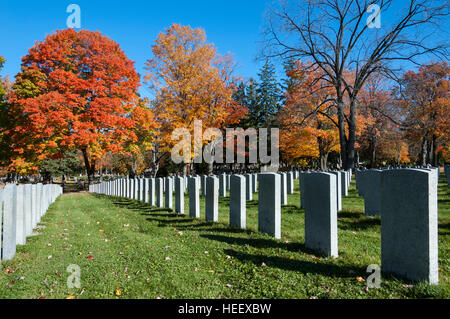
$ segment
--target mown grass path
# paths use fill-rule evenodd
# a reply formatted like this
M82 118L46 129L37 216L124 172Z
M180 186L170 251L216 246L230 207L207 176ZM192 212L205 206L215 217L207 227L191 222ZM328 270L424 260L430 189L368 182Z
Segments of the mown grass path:
M219 223L212 224L204 221L204 199L201 204L202 219L194 220L186 216L178 216L166 210L156 209L139 202L84 193L63 195L52 205L42 221L44 227L39 235L27 238L27 245L18 247L17 254L13 260L2 263L0 275L0 298L295 298L450 298L450 191L441 175L439 194L439 251L440 285L432 286L411 283L389 276L382 275L382 289L365 290L366 267L371 264L380 264L380 218L363 217L363 199L358 197L353 181L348 197L344 198L343 211L338 214L339 259L323 258L304 248L304 213L299 208L298 180L294 195L289 195L288 204L282 210L282 241L257 232L257 196L247 204L247 232L228 227L228 199L220 199ZM81 272L81 288L68 289L67 280L70 275L66 268L72 264L79 265ZM186 212L189 204L186 195Z

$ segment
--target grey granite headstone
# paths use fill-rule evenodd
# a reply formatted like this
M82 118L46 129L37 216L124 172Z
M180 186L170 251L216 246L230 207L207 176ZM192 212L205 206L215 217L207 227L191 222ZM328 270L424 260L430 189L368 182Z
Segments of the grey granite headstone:
M206 221L210 221L217 222L218 220L218 200L219 182L218 178L213 176L209 176L206 180L206 192L205 211L205 215Z
M25 226L25 236L31 236L33 227L32 222L32 204L33 200L32 195L32 186L31 184L27 184L25 185L24 196L24 206Z
M165 208L170 209L174 208L173 207L173 179L170 177L166 177L165 180Z
M253 193L257 193L257 178L258 174L252 174L252 191Z
M281 200L281 205L287 205L287 175L284 173L279 173L280 177L281 187L281 192L280 196Z
M200 181L201 180L195 177L191 177L189 178L188 179L188 183L189 205L189 214L191 218L200 218L200 185L199 187Z
M148 196L149 200L148 202L153 208L156 204L156 198L155 194L156 184L156 179L154 178L150 178L149 181L149 187Z
M185 205L184 204L184 179L185 178L179 176L175 177L175 212L181 214L185 214L184 209Z
M293 194L294 192L294 173L292 172L288 172L286 178L287 176L287 194Z
M341 173L337 171L331 171L327 173L329 173L334 174L336 177L336 199L337 211L341 211L342 209L342 188Z
M202 192L202 196L206 196L206 181L207 177L206 175L202 175L201 178L201 184Z
M17 198L16 194L17 186L13 184L7 184L3 191L4 204L3 221L3 235L2 260L11 260L14 256L16 252L16 221L15 206Z
M337 215L336 198L337 194L336 189L337 184L336 179L336 174L320 172L313 172L315 173L305 174L304 179L305 190L304 194L305 216L305 246L327 256L338 257Z
M381 185L381 177L383 170L371 169L363 172L363 176L360 187L363 191L364 203L364 210L366 216L381 216L381 192L382 194Z
M252 175L251 174L248 174L244 175L246 179L246 200L248 201L252 201L253 197L252 179Z
M227 197L226 184L226 176L225 174L221 174L220 176L219 174L219 196L223 198Z
M438 284L439 280L438 265L438 225L437 192L435 176L428 171L417 169L396 169L383 171L381 179L382 198L381 239L381 252L382 272L392 273L413 281L425 281L431 284Z
M341 175L341 188L342 196L348 196L348 175L347 171L340 171Z
M164 207L163 192L163 179L161 178L157 178L156 181L156 204L158 208L162 208Z
M261 173L258 177L259 184L258 201L258 230L261 232L267 233L278 239L281 239L281 178L279 174L275 173Z
M18 185L16 191L16 204L14 205L16 217L16 244L19 245L26 245L25 226L25 212L23 208L24 200L25 198L24 193L24 189L25 189L24 185Z
M231 175L230 202L230 212L229 221L231 226L237 227L242 229L246 229L246 180L244 176L240 175Z
M33 184L31 190L32 188L32 229L33 229L37 226L38 220L37 216L38 210L38 200L37 187L39 187L35 184Z

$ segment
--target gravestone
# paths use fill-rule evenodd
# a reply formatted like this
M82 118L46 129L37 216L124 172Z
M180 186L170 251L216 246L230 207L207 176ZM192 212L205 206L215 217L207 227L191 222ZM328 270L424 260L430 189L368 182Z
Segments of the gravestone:
M149 184L150 182L148 178L144 178L144 191L143 200L145 203L149 203Z
M210 221L217 222L218 220L218 200L219 182L218 178L213 176L209 176L206 180L206 192L205 211L205 215L206 221Z
M231 226L237 227L242 229L246 229L246 180L244 176L240 175L231 175L230 202L230 212L229 221Z
M341 175L341 195L344 196L348 196L348 172L346 171L339 171Z
M435 175L428 171L419 169L397 169L383 171L381 177L382 201L381 236L381 252L382 272L392 273L413 281L425 281L431 284L438 284L439 279L438 266L438 223L437 192Z
M25 236L31 236L33 227L32 222L32 204L33 200L32 195L32 186L31 184L27 184L25 185L24 194L25 194L24 199L24 207L25 227Z
M381 216L381 192L382 194L381 185L381 180L382 170L375 169L371 169L363 172L363 176L360 183L360 187L363 191L364 203L364 210L366 216Z
M304 184L304 176L305 174L309 174L311 172L305 171L306 172L301 171L303 172L299 172L299 178L300 196L300 208L303 209L304 207L304 189L305 191Z
M156 184L156 179L154 178L150 178L149 181L149 187L148 196L149 200L148 202L150 206L154 207L156 204L156 198L155 194Z
M219 174L219 196L223 198L225 198L227 193L226 190L226 176L225 174L221 174L220 176Z
M170 209L174 208L173 207L173 179L170 177L166 177L165 180L165 208Z
M32 187L32 229L34 229L37 225L38 221L37 219L38 205L37 188L37 184L33 184Z
M164 207L163 196L163 179L161 178L157 178L156 181L156 198L157 206L158 208L162 208Z
M189 214L191 218L200 218L200 179L199 179L195 177L192 177L188 178L188 183L189 205Z
M206 175L202 175L201 178L201 184L202 192L202 196L206 196L206 181L207 177Z
M281 191L280 195L281 201L281 205L287 205L287 177L285 173L279 173L280 177L281 187Z
M1 260L11 260L14 256L16 252L16 221L15 206L17 198L16 194L17 186L13 184L8 184L4 187L3 194L4 203L3 214L3 243Z
M252 180L252 176L251 174L247 174L245 175L244 175L246 179L246 200L248 201L252 201L253 199L253 195Z
M184 178L182 177L177 176L176 178L175 176L175 212L184 215L184 206L185 208L184 201Z
M336 195L337 193L336 199L337 211L341 211L342 209L342 188L341 173L338 171L331 171L328 173L334 174L336 177Z
M288 172L286 178L287 176L287 194L293 194L294 192L294 173L292 172Z
M252 174L252 191L253 193L257 193L257 178L258 174Z
M278 239L281 239L281 178L279 174L275 173L261 173L258 177L259 184L258 201L258 230L261 232L267 233Z
M16 225L16 244L19 245L26 245L25 224L24 199L24 185L19 185L16 189L16 201L15 205Z
M337 194L336 190L337 184L336 180L337 178L336 174L321 172L313 172L315 173L305 174L304 178L305 196L304 202L305 208L305 247L312 249L326 256L338 257L337 215L337 211L336 200Z
M138 200L140 201L144 201L144 189L145 191L144 184L144 180L145 179L141 178L139 180L139 196Z

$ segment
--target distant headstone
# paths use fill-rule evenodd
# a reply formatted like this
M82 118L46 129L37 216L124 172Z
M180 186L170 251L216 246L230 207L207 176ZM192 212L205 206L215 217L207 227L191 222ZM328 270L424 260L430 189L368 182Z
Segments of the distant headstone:
M173 179L170 177L166 177L165 180L165 208L170 209L174 208L173 207Z
M287 194L293 194L294 192L294 173L292 172L288 172L286 176L287 178Z
M230 201L230 225L236 227L243 229L247 228L246 227L246 180L244 176L240 175L232 175L231 178Z
M219 182L218 178L214 176L209 176L206 180L206 192L205 211L205 215L206 221L210 221L217 222L218 220L218 200Z
M287 175L284 173L279 173L280 177L281 185L281 191L280 195L281 201L281 205L287 205Z
M200 179L199 179L195 177L192 177L188 178L188 183L189 205L189 214L191 218L200 218Z
M258 201L258 230L261 232L267 233L278 239L281 239L281 178L279 174L275 173L261 173L258 177L259 184Z
M364 203L364 210L366 216L381 216L381 177L383 170L374 169L370 169L363 172L363 176L360 182L360 187L363 191Z
M156 203L158 208L162 208L164 207L163 192L163 186L164 186L163 182L163 178L157 178L156 181Z
M252 180L252 176L251 174L247 174L245 175L244 175L246 179L246 200L248 201L252 201L253 199L253 195Z
M227 197L226 182L226 176L225 174L221 174L220 176L219 174L219 196L223 198Z
M328 173L334 174L336 177L336 195L337 193L336 199L337 211L341 211L342 209L342 183L341 178L342 176L340 172L338 171L331 171Z
M348 196L348 172L346 171L339 171L341 175L341 191L342 196Z
M185 178L179 176L175 177L175 212L180 214L184 214L184 206L185 208L184 201L184 179Z

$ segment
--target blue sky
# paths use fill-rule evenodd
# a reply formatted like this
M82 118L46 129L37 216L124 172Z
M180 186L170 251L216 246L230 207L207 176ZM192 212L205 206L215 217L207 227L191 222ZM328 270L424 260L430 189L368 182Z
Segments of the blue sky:
M270 4L277 0L229 0L225 1L209 0L165 0L130 1L104 0L55 0L29 1L3 0L0 9L0 29L3 30L0 54L8 60L0 74L12 78L20 69L21 57L27 54L29 48L56 30L67 28L66 21L70 14L66 12L67 6L73 3L81 6L81 28L101 32L120 44L129 58L136 62L136 68L141 75L145 73L143 69L145 61L152 56L151 47L158 34L173 23L177 23L205 29L209 42L213 42L221 54L232 53L238 66L235 73L245 78L256 77L262 62L255 59L261 49L263 36L264 15ZM400 12L406 3L401 1L395 1L390 16L383 15L382 24L396 17L392 12ZM446 38L448 33L434 33L432 38ZM279 76L283 73L279 61L275 61ZM141 93L145 96L152 96L143 86Z
M261 64L255 58L261 47L258 41L262 40L263 17L269 1L257 0L231 0L223 1L205 0L183 1L174 0L158 1L151 0L143 1L87 1L81 0L61 1L16 1L7 0L2 2L0 16L0 28L7 31L2 33L2 43L0 47L0 54L8 60L1 72L3 76L8 75L11 79L20 69L21 57L27 54L28 49L56 30L67 28L66 21L70 14L65 11L69 4L78 4L81 9L81 28L95 31L100 31L120 44L129 58L136 62L136 67L140 75L144 73L143 68L145 61L151 57L151 47L158 34L173 23L205 28L209 43L213 41L221 54L232 53L238 65L236 73L245 77L255 77ZM144 88L142 94L147 95Z

